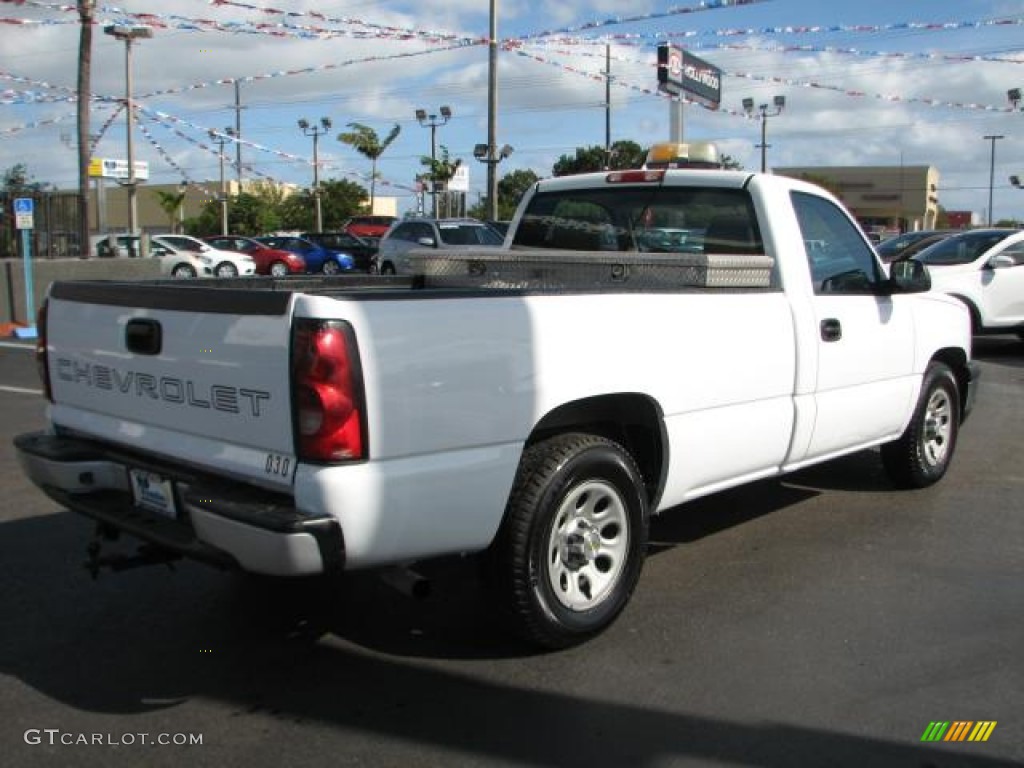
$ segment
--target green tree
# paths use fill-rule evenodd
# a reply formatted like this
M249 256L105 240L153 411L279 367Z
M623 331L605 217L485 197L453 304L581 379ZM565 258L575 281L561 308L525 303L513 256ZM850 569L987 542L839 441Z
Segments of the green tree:
M720 161L724 170L743 170L743 165L738 160L727 154L723 153L720 156Z
M573 156L563 155L557 160L552 169L552 175L561 176L600 171L609 168L613 170L621 170L642 167L646 157L646 151L638 144L630 140L618 140L611 145L611 155L610 160L603 145L594 145L587 147L577 147Z
M521 169L511 172L498 181L498 220L508 220L512 218L519 203L525 193L539 178L534 171L527 169ZM480 219L486 219L488 215L487 206L482 198L478 203L468 210L468 215Z
M359 213L365 208L367 199L367 190L360 184L348 180L336 179L321 181L321 192L324 226L326 230L339 229L347 219Z
M396 123L392 129L382 141L376 131L368 126L354 122L347 125L353 130L338 135L338 140L351 146L358 152L371 161L371 172L369 206L371 212L373 212L375 197L375 183L377 176L377 160L398 136L401 130L400 125Z

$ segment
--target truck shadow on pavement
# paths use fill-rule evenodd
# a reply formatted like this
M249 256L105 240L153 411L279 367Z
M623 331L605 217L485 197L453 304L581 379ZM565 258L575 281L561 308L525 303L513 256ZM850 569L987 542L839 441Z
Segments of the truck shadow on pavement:
M988 336L973 338L973 357L979 360L1003 366L1017 368L1024 368L1024 341L1013 336Z
M920 745L912 733L902 742L773 722L740 722L606 700L567 690L584 678L597 658L618 652L611 640L598 639L595 646L535 657L525 678L478 664L425 663L388 654L387 634L406 630L414 642L451 643L449 657L464 657L469 643L482 643L495 655L515 651L477 621L475 597L467 596L451 629L434 622L416 629L416 615L394 618L395 600L372 593L345 607L339 635L325 634L303 600L284 601L259 589L239 592L214 571L186 564L175 575L159 568L91 582L70 556L89 528L66 513L11 521L1 526L2 610L7 628L0 640L0 670L43 695L85 712L122 715L118 730L145 729L145 714L164 709L160 722L179 728L174 709L194 699L220 701L229 709L218 729L265 727L268 718L288 728L302 725L339 729L340 744L364 737L385 750L396 744L415 747L428 765L431 756L461 756L475 764L516 764L553 767L650 766L686 759L746 765L915 766L1001 768L1014 762ZM357 625L379 634L369 651L350 641L344 629ZM432 642L431 632L450 632Z

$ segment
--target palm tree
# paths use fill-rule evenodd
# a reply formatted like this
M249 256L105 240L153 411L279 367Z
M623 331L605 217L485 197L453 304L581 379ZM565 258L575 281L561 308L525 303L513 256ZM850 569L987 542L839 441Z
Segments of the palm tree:
M431 182L431 189L436 190L439 184L444 191L446 206L450 209L451 201L448 197L448 184L454 177L461 164L461 159L451 160L449 149L441 144L439 156L435 158L425 156L421 156L421 164L429 170L422 176ZM434 217L438 216L436 201L436 191L435 193Z
M182 205L185 199L186 194L184 190L175 193L162 190L154 190L159 200L160 206L168 216L171 232L173 233L177 231L181 215Z
M339 134L338 140L351 146L362 155L370 160L372 164L370 190L370 213L374 211L375 187L375 181L377 177L377 160L400 133L400 125L396 123L393 128L382 141L375 130L363 124L354 122L347 125L352 131Z

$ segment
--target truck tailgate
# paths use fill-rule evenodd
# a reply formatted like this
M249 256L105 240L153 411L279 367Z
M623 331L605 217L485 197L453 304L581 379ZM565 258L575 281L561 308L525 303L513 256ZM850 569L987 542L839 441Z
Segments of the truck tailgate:
M286 292L148 284L55 283L49 297L47 323L47 354L54 404L51 409L52 420L59 427L193 465L219 471L269 487L282 489L291 483L295 467L289 376L289 348L292 295Z

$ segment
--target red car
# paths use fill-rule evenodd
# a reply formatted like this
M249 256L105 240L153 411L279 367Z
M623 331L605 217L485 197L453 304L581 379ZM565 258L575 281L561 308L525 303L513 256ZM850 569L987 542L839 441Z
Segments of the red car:
M353 217L346 221L342 228L351 234L366 238L372 238L374 242L383 236L397 217L384 215L364 215Z
M265 275L284 276L290 274L305 274L307 265L301 255L285 250L273 248L252 238L237 236L216 236L203 238L203 240L216 248L244 253L252 257L255 262L255 274Z

